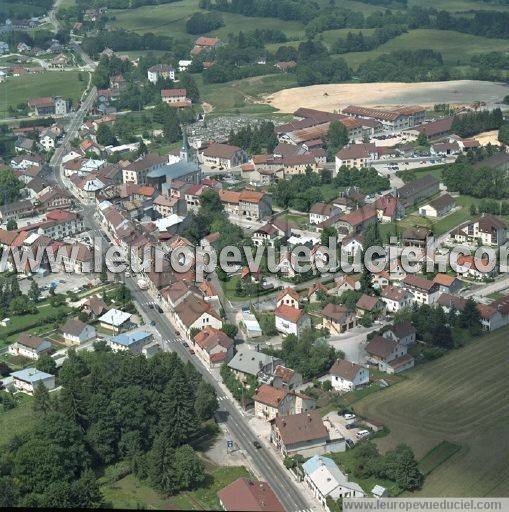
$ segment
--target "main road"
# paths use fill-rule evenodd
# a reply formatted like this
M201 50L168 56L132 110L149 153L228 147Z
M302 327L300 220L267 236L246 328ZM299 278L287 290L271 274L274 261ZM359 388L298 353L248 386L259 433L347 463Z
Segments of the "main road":
M161 337L162 348L166 351L175 351L185 361L190 361L196 368L207 382L213 386L220 401L221 409L226 417L225 422L230 433L240 447L249 458L261 477L271 485L287 512L294 512L311 510L310 505L288 472L272 452L265 448L258 449L253 445L258 438L251 428L246 418L212 375L201 363L198 358L190 354L180 342L174 328L166 316L149 307L155 300L145 291L140 290L133 277L125 278L125 283L131 291L134 299L149 320L154 322ZM62 143L55 152L51 160L50 164L54 170L56 179L59 184L66 187L68 183L66 179L62 177L60 166L62 158L70 147L70 143L75 137L84 117L93 105L97 94L94 87L89 93L78 111L71 116L70 123ZM96 237L100 236L102 249L111 244L94 216L95 209L91 206L83 204L82 215Z

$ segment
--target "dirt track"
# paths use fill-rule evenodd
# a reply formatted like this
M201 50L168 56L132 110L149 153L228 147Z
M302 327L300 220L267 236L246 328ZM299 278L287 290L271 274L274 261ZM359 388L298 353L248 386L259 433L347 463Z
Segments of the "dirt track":
M443 82L393 83L335 84L317 85L293 88L280 91L265 97L265 102L270 104L281 112L293 112L299 107L314 108L332 112L343 108L348 105L353 104L372 106L390 106L408 104L417 104L425 106L433 105L437 103L468 104L477 101L483 101L490 105L499 101L509 93L509 86L500 83L465 80Z

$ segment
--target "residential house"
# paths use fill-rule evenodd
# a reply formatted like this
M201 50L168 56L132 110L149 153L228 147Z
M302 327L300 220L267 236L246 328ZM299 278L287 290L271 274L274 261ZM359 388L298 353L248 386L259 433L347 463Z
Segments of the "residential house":
M314 204L311 208L309 214L309 224L319 224L327 220L331 217L340 211L332 205L326 203L320 202Z
M189 338L191 329L203 329L209 325L219 330L222 326L222 322L219 316L211 305L205 301L193 295L191 295L183 302L176 307L174 311L174 318L176 323L182 332L186 333Z
M327 329L331 335L337 335L348 331L355 327L357 322L355 313L342 305L332 304L328 304L321 310L322 320L322 328Z
M377 215L379 222L384 223L392 222L392 221L403 218L405 214L405 209L401 202L394 195L390 194L386 194L378 198L375 202L375 207L377 211Z
M237 217L248 220L262 220L268 218L272 213L271 198L267 193L244 189L243 191L219 190L219 197L224 206L226 213L230 216Z
M242 511L259 512L285 512L284 508L277 496L267 482L242 477L220 490L217 494L222 509L228 512L238 512Z
M304 480L317 500L328 510L327 499L329 498L335 502L343 498L363 498L365 494L361 486L354 482L349 481L348 476L342 472L333 460L327 457L315 455L304 463L302 467L304 474Z
M404 320L391 326L383 332L383 337L390 339L397 342L402 345L408 346L416 342L416 329L409 320Z
M11 374L14 386L18 391L33 395L36 388L41 384L49 390L55 389L55 376L38 370L35 368L31 367L18 371L14 372Z
M101 326L114 332L119 332L123 329L127 328L129 324L132 315L129 313L118 310L119 309L112 308L98 318L98 320Z
M344 237L341 242L341 251L349 257L354 258L356 254L363 251L364 238L362 234L355 234L349 235Z
M129 351L135 354L141 354L144 347L151 343L153 340L153 333L146 331L131 331L107 338L107 345L111 348L113 352Z
M279 358L273 357L257 350L251 346L243 344L237 347L237 351L233 358L229 361L228 366L240 381L245 381L249 376L258 378L260 374L268 375L272 375L276 366L283 364L283 361Z
M98 297L90 297L82 304L82 309L86 314L90 315L95 318L102 316L109 309L104 301L104 300Z
M25 333L21 333L19 336L17 341L9 346L8 351L11 355L24 357L29 359L36 360L42 355L48 353L52 348L52 344L47 340L38 336Z
M476 220L467 222L451 232L450 236L453 241L460 243L468 243L477 244L478 241L482 245L498 246L499 247L506 243L507 239L507 226L505 222L491 214L485 214Z
M409 274L402 280L402 288L412 294L414 303L432 305L437 301L440 294L440 289L439 284L417 275L413 274Z
M271 385L278 389L284 389L290 391L298 387L302 384L302 375L294 370L286 367L282 365L277 365L272 376L272 381Z
M62 334L66 343L72 345L80 345L92 339L96 338L96 328L85 323L76 318L69 318L62 328Z
M176 88L172 89L161 89L161 98L163 102L171 107L186 107L191 105L191 100L187 98L187 90L184 88Z
M153 202L153 210L157 212L162 218L167 217L171 215L176 215L182 210L183 206L183 201L178 197L159 194Z
M175 70L172 65L161 64L157 64L148 68L147 73L147 78L150 83L156 84L158 80L162 79L174 81L175 79Z
M413 295L405 289L400 287L396 287L389 285L382 288L380 298L386 305L386 311L389 313L393 313L397 312L406 307L411 306L413 299Z
M444 216L451 212L455 205L455 201L453 197L448 194L443 194L429 203L423 206L419 207L419 215L425 217L435 218L439 218Z
M239 166L247 161L247 156L244 150L239 147L227 144L213 143L204 149L201 155L204 164L210 167L229 170L231 168Z
M340 295L346 291L356 291L360 290L361 286L360 280L362 275L354 275L346 274L335 278L335 282L334 287L329 291L339 295Z
M394 374L399 373L414 366L414 359L411 355L407 353L407 346L383 336L378 335L370 341L366 347L366 351L370 358L371 362L378 365L380 371L385 371L390 374Z
M253 397L254 407L254 414L258 417L269 421L273 419L277 416L285 416L290 414L293 405L292 396L286 389L280 389L264 384L262 384L257 390Z
M329 370L328 375L323 378L323 380L329 380L336 391L342 392L346 392L354 390L368 383L369 383L369 369L355 363L342 359L337 359Z
M459 255L456 261L456 265L452 267L458 274L466 278L483 279L492 278L496 276L498 272L498 268L495 262L492 263L488 258L477 258L471 255Z
M276 329L280 332L286 334L293 334L298 336L306 329L311 327L311 320L308 314L304 310L283 304L277 307L274 311Z
M386 307L384 302L375 296L371 296L366 294L362 294L356 304L356 310L358 318L362 318L365 314L370 314L374 320L380 315L384 315L386 311Z
M283 457L292 457L298 454L307 457L318 454L320 455L329 452L337 452L345 450L345 442L344 438L338 437L331 437L331 433L324 424L321 414L317 411L309 411L301 413L282 416L277 416L271 420L271 433L270 440Z
M234 351L234 341L222 331L209 325L195 335L193 339L195 352L205 365L210 368L219 366L225 362L228 362L232 359Z
M210 52L210 51L218 48L224 44L219 38L201 36L195 41L194 46L191 50L191 55L194 56L200 55L203 52Z
M298 309L300 302L300 295L295 289L291 288L285 288L277 294L276 299L276 306L278 307L284 305L294 308Z
M402 237L403 245L407 247L417 247L422 249L426 247L429 241L433 236L432 231L428 229L423 227L409 227L403 232Z
M456 277L448 275L449 274L437 273L432 281L439 285L439 289L440 293L450 293L454 294L460 291L462 287L462 281Z

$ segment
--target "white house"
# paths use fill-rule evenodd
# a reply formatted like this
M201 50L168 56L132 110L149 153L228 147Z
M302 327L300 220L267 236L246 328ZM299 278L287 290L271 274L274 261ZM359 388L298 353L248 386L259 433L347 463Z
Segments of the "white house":
M35 368L30 367L13 373L11 375L13 379L13 384L16 389L27 394L33 395L34 391L39 384L44 385L49 390L55 389L55 376L38 370Z
M304 480L315 496L325 508L328 496L336 502L339 498L364 497L365 493L358 483L348 481L348 476L342 472L332 459L319 455L315 455L303 464L302 468L304 472Z
M221 329L222 325L222 321L210 303L208 303L194 295L190 295L187 299L177 306L172 313L175 321L182 331L189 337L191 329L197 329L201 330L208 326L214 327L216 329Z
M129 321L132 315L129 313L118 310L113 308L108 311L98 319L101 326L111 330L115 332L119 332Z
M96 337L96 329L92 326L85 323L76 318L69 318L62 328L62 332L65 342L74 345L79 345Z
M288 305L279 305L274 312L276 329L280 332L286 334L293 334L299 336L303 330L311 326L311 320L308 314L303 309L299 309Z
M48 341L40 337L26 333L21 333L17 342L9 346L8 351L11 355L25 357L36 361L41 355L47 353L52 348L52 344Z
M169 79L173 81L175 80L175 70L171 65L159 64L151 67L147 70L147 78L151 83L156 84L159 79Z
M355 363L341 359L337 359L329 371L329 375L324 378L330 381L335 390L345 392L353 390L369 382L369 369Z
M402 309L411 305L413 297L411 293L406 290L402 288L389 285L383 288L381 292L380 298L386 305L386 309L388 313L394 313Z

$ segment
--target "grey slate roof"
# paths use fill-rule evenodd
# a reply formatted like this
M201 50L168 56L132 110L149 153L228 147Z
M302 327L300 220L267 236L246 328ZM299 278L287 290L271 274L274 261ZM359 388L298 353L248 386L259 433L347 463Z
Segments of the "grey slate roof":
M282 363L281 360L272 356L259 352L252 348L248 347L240 346L236 354L228 364L228 367L234 370L247 374L255 376L259 373L261 368L271 363L275 366Z

